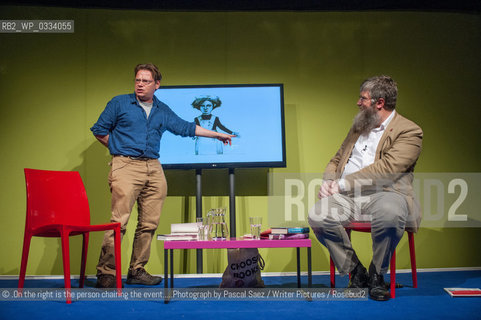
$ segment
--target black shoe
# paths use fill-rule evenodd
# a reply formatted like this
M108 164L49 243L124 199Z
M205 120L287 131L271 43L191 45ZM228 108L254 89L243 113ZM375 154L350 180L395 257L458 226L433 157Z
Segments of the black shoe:
M108 274L101 274L97 276L97 282L95 287L98 288L116 288L116 280L115 276ZM123 288L123 283L122 286Z
M152 285L157 285L161 283L162 279L162 277L150 275L144 268L138 268L134 270L130 269L129 270L126 283L129 284Z
M358 263L355 268L351 271L351 276L349 281L348 288L367 288L368 286L368 281L369 279L367 271L365 267L359 262Z
M369 268L369 297L374 300L379 301L386 301L390 299L390 293L384 281L383 275L376 272L375 267L371 264Z

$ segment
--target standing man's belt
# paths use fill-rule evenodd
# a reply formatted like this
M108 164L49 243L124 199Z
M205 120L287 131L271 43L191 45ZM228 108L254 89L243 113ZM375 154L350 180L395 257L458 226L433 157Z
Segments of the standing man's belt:
M132 160L136 160L145 161L152 160L156 160L155 158L143 157L126 156L122 155L116 155L113 157L124 157L128 158Z

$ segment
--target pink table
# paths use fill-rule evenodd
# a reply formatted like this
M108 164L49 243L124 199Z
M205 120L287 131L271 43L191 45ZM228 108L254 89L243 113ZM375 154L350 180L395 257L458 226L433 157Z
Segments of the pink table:
M217 249L240 248L297 248L297 283L299 288L301 287L300 266L300 248L304 247L307 248L308 280L308 288L312 286L311 250L311 239L275 240L266 240L268 239L257 240L236 238L232 238L224 241L164 241L164 269L165 273L164 286L167 290L169 275L168 271L169 249L170 251L170 287L174 288L173 257L173 249Z

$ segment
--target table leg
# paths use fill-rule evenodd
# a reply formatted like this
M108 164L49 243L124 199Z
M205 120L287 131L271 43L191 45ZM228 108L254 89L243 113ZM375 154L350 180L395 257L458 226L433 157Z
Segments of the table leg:
M301 284L300 269L300 248L298 247L296 247L297 265L297 287L300 288L301 288Z
M198 274L202 274L203 272L203 258L202 249L196 249L196 260L197 272Z
M174 287L174 272L173 267L174 253L173 249L170 249L170 288L173 289Z
M168 276L169 278L168 270L169 266L168 265L168 261L169 251L168 249L164 249L164 303L168 303Z
M311 251L311 247L307 247L308 271L308 288L312 288L312 268Z

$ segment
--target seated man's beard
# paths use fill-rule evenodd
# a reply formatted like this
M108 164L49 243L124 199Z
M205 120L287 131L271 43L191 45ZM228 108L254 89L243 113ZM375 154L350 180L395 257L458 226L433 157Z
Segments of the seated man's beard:
M371 130L379 126L381 120L379 115L373 107L369 107L360 111L355 117L353 121L352 130L353 128L354 133L364 134L368 134Z

